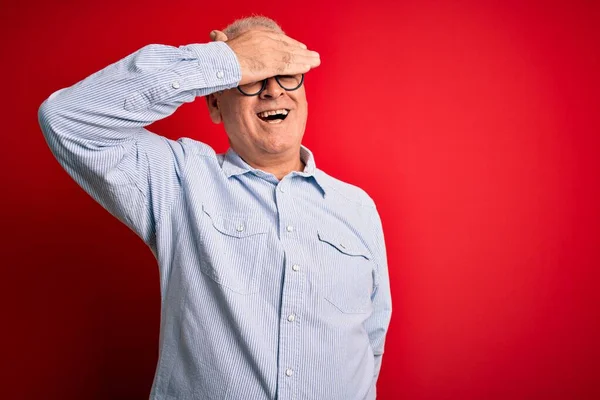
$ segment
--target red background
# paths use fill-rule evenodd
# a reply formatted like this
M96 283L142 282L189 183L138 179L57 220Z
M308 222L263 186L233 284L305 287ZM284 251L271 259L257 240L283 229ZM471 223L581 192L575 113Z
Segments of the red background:
M37 125L37 106L55 90L70 85L148 43L181 44L207 41L209 31L250 13L264 13L277 19L288 33L322 54L322 66L306 76L310 112L305 141L323 170L366 189L378 204L387 240L394 309L379 386L379 399L600 399L600 281L600 178L598 157L600 125L600 8L597 1L530 2L350 1L337 3L311 0L293 3L229 0L225 2L189 1L3 2L1 16L3 99L1 175L2 189L2 395L3 399L147 399L156 363L159 322L159 284L154 258L141 241L81 191L52 158ZM222 128L211 124L201 98L151 129L172 138L191 136L224 151L227 144Z

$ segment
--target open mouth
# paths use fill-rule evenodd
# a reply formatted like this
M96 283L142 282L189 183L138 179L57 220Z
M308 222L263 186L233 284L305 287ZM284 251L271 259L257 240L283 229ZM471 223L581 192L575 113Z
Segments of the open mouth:
M262 112L256 114L262 121L273 124L281 123L282 121L286 119L290 111L291 110L285 109L279 109L275 110L271 110Z

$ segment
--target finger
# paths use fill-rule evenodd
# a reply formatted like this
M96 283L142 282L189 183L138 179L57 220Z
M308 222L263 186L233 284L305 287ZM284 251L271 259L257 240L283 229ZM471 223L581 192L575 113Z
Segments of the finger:
M317 52L312 50L297 48L291 48L287 47L283 48L279 47L277 50L282 53L288 53L294 56L302 56L309 57L320 58L320 54Z
M303 49L307 49L307 46L303 43L284 34L282 33L274 32L272 33L276 35L276 39L281 41L285 43L286 45L290 45L302 48Z
M298 58L302 58L311 62L307 62L311 64L314 62L320 63L320 54L317 52L305 49L299 49L295 51L291 51L290 53L294 59Z
M310 65L306 64L307 65L299 64L292 64L287 67L285 71L283 71L278 75L292 75L305 74L312 70L313 69Z
M303 56L311 58L315 58L320 59L320 55L318 52L309 50L307 50L301 55Z
M321 65L320 61L313 61L307 60L303 63L301 59L298 60L298 61L290 65L289 66L290 70L294 70L294 72L290 72L291 75L299 73L304 73L316 68L320 66Z
M293 62L287 64L278 71L278 75L293 75L306 73L320 65L320 61L315 62L301 59L298 59Z
M310 57L304 57L300 56L295 59L295 63L300 64L307 65L313 68L320 66L321 62L320 58Z
M302 49L298 49L294 51L283 51L279 52L276 56L279 62L283 64L307 64L313 66L318 66L320 63L320 57L317 52Z
M293 45L304 49L308 49L306 45L292 38L281 32L278 32L266 27L259 27L251 28L251 31L257 32L262 32L262 34L272 38L272 39L284 41L287 44Z
M272 72L281 75L293 75L301 73L305 73L312 69L317 67L321 64L320 57L318 57L318 53L306 50L298 49L298 51L292 52L281 52L279 55L279 59L277 63L273 65L274 68Z

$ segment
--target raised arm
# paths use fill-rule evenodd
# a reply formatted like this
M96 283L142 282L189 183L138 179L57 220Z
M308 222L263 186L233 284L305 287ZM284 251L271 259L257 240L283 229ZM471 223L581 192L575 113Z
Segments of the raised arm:
M78 184L105 208L131 228L150 245L152 240L154 227L179 190L178 176L185 164L186 147L182 141L175 142L148 132L144 127L171 114L183 103L215 91L235 87L241 78L241 71L234 52L224 42L175 47L160 45L149 45L92 75L77 84L54 93L39 108L39 122L49 146L59 162Z
M149 132L144 127L171 114L182 104L217 91L233 88L240 83L263 79L272 75L306 72L320 63L317 53L307 50L305 46L283 34L252 29L226 42L220 41L176 47L161 45L149 45L72 86L52 94L39 108L39 121L48 144L61 165L93 198L151 245L155 227L179 191L179 178L186 165L186 140L172 141Z

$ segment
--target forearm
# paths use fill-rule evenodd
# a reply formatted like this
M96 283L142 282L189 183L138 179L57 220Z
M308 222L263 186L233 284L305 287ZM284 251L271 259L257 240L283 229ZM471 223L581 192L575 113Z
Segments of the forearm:
M179 48L159 45L149 45L72 86L54 93L39 108L39 122L48 144L58 161L80 186L110 212L136 231L145 240L150 240L155 224L161 217L179 190L179 175L186 161L186 152L183 144L149 133L144 127L171 114L184 102L191 102L198 96L235 86L240 78L240 70L234 54L225 43L211 43L203 45L192 45Z
M374 357L374 363L372 383L369 393L365 399L376 399L377 383L381 369L384 350L384 345L391 315L391 298L389 295L389 287L386 294L379 292L379 290L386 292L385 288L381 288L381 281L375 294L374 308L374 312L365 323Z
M370 342L374 357L374 379L376 380L380 372L384 349L385 340L391 316L391 299L388 292L386 298L379 301L378 307L370 318L366 323Z
M376 265L376 269L374 274L375 282L375 289L372 296L373 311L371 315L365 322L365 328L368 334L371 347L374 357L374 382L375 384L380 372L384 350L385 340L391 318L392 308L392 303L389 276L384 236L380 218L374 207L371 217L371 222L373 231L371 249Z
M190 102L199 96L236 86L242 76L234 54L225 43L215 42L207 44L183 46L179 48L161 45L149 45L92 75L72 86L52 94L42 105L39 112L40 123L46 137L59 134L67 139L70 133L80 141L90 141L89 145L101 146L120 142L133 132L139 132L141 128L170 115L184 102Z

